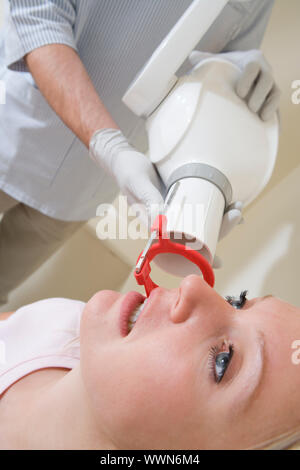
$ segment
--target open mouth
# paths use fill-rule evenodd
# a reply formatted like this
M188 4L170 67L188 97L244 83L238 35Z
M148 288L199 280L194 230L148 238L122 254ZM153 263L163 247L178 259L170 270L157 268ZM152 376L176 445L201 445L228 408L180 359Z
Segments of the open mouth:
M128 331L128 335L130 332L133 328L137 320L141 314L147 302L148 298L147 297L144 301L134 308L131 314L128 319L128 325L127 323Z
M148 299L143 295L135 291L129 291L125 296L121 305L120 312L120 331L122 336L127 336L131 331L134 327L144 308L146 304Z

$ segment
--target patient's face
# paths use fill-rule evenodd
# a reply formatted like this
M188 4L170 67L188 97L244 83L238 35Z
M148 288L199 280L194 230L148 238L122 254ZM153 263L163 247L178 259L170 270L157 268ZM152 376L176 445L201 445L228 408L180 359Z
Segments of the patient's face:
M179 289L169 290L158 288L153 291L141 315L131 332L127 336L120 333L120 313L125 296L112 291L100 291L86 305L81 324L81 364L83 377L91 407L102 431L120 448L182 448L243 448L255 445L298 425L300 416L299 400L300 368L300 309L271 296L246 301L242 309L236 309L199 277L192 275L183 280Z

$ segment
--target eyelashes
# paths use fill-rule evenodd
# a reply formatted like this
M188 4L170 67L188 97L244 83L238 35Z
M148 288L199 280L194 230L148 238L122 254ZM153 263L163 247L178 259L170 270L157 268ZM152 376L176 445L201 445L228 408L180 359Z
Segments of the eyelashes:
M225 298L227 302L237 309L242 309L247 299L247 297L246 297L248 292L249 291L245 290L241 292L239 298L237 298L233 296L226 296Z
M209 366L210 372L214 380L217 384L221 382L231 361L234 351L234 344L224 341L221 348L217 346L213 346L210 350L209 355Z

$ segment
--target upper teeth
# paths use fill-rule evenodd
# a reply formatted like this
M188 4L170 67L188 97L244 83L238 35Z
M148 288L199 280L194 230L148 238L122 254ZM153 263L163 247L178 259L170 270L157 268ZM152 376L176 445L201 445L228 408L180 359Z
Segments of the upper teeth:
M143 309L146 304L148 299L144 299L146 300L141 304L136 307L133 311L129 318L128 323L128 330L131 331L133 327L141 313Z

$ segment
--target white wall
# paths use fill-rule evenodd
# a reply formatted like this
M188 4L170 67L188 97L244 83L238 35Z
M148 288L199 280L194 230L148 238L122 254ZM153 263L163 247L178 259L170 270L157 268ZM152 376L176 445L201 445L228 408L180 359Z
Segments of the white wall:
M272 67L276 81L282 92L280 107L282 129L280 140L279 151L274 173L270 182L263 194L267 193L271 189L284 177L291 171L299 165L299 145L300 105L293 104L291 100L292 90L291 85L293 81L300 78L300 0L276 0L274 6L262 45L262 49L265 55Z
M19 287L10 293L9 302L0 308L0 312L15 310L21 306L44 298L57 297L71 298L86 301L96 292L103 289L108 289L119 290L129 274L130 267L119 258L106 247L89 231L84 228L76 233L65 245Z

